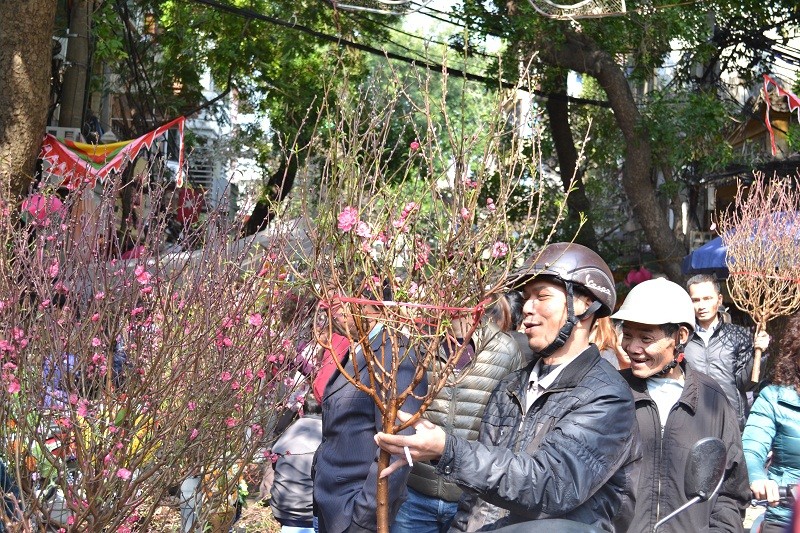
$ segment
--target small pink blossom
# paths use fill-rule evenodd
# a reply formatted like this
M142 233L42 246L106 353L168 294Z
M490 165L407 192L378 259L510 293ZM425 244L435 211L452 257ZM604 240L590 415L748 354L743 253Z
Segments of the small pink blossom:
M494 212L496 210L496 206L492 198L487 198L486 204L487 202L487 208L490 212Z
M415 202L408 202L404 207L403 211L402 212L400 217L405 218L413 212L413 211L418 210L419 206L420 205Z
M138 265L135 269L134 273L137 281L140 284L145 285L149 284L152 276L146 269L144 265Z
M236 419L232 417L228 417L226 420L226 425L228 428L232 428L237 425L237 421Z
M368 239L372 237L372 232L370 227L368 223L361 221L359 221L356 227L356 235L363 238Z
M94 297L94 299L99 301L104 299L105 297L105 293L103 292L97 292Z
M48 268L48 274L51 278L55 278L58 276L59 272L59 264L58 260L54 260Z
M231 373L227 371L223 371L220 375L220 380L226 382L231 380L232 379L232 375Z
M93 347L97 347L101 346L102 342L99 338L95 337L91 339L91 344Z
M231 382L231 389L234 390L238 390L240 387L240 383L237 381L235 380Z
M470 212L466 207L462 207L460 211L460 215L463 220L468 220L470 217Z
M256 374L259 379L264 379L266 375L266 374L265 370L261 369L259 370L258 370L257 374Z
M348 206L338 215L338 229L347 232L351 231L356 225L358 221L358 211L354 207Z
M135 317L143 313L144 309L141 307L137 307L131 310L131 316L134 317Z
M8 383L7 388L7 392L10 394L16 394L20 392L21 388L19 382L15 379L17 378L12 377Z
M409 148L412 150L410 151L415 151L419 150L420 146L420 143L416 140L415 140L410 143Z
M88 401L84 400L80 400L79 404L78 405L77 414L82 417L84 418L87 416L88 412Z
M124 480L130 480L133 473L129 470L124 468L119 468L116 473L116 476Z
M75 517L72 515L70 515L67 519L67 524L71 526L72 525L74 525L75 521Z
M195 428L190 432L189 439L190 440L195 440L199 434L199 430Z
M222 345L224 345L226 347L230 347L233 345L233 341L230 338L226 337L222 339Z
M262 316L258 313L254 313L249 316L249 317L248 321L251 326L258 327L262 325L263 324L263 320Z
M98 322L100 319L100 315L99 313L95 313L91 316L90 320L93 322Z
M430 250L430 246L422 240L417 243L417 252L415 257L414 270L418 270L423 268L428 262Z
M105 364L106 360L106 357L101 353L94 353L92 357L92 363L96 365L100 365Z
M508 252L508 247L504 242L498 241L493 244L491 251L491 256L494 258L500 258L505 256Z
M196 408L197 403L193 401L189 401L187 405L187 409L190 411L194 411Z

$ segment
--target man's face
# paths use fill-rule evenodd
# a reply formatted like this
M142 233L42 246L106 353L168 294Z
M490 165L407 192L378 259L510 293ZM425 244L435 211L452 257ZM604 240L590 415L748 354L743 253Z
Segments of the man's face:
M690 285L688 291L694 306L695 315L698 322L702 324L711 322L716 318L718 310L722 302L722 296L716 290L713 282L703 282Z
M535 278L524 285L523 294L526 300L523 309L523 327L531 348L535 352L541 351L553 342L557 337L559 331L568 318L565 289L559 284L540 278ZM576 294L574 298L574 311L577 316L582 313L588 308L587 298Z
M658 373L668 364L672 362L675 356L675 338L666 335L660 326L625 321L622 328L623 332L622 347L630 358L631 370L636 377L645 379Z
M330 292L329 300L320 302L320 307L325 310L329 315L334 331L340 335L347 336L355 334L355 321L353 316L349 309L349 305L343 302L334 294Z

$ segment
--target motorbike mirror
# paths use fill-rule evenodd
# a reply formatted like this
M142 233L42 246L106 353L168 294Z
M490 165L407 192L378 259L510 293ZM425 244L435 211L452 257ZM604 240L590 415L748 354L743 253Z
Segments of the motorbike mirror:
M727 448L721 439L713 437L707 437L696 442L691 449L686 465L684 484L684 489L687 499L697 498L701 501L706 501L714 494L724 475L727 462Z
M712 497L721 486L727 462L727 448L721 439L713 437L707 437L697 441L690 450L686 465L684 481L684 490L688 501L655 524L653 528L653 533L657 531L659 527L685 510L698 502L707 500Z

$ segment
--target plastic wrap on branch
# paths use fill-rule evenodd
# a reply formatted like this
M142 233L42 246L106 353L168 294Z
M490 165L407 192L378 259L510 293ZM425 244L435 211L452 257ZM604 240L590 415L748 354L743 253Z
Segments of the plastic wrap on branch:
M730 295L737 307L750 314L757 326L756 334L765 330L768 322L779 316L791 314L800 308L800 201L795 178L769 179L757 173L751 186L747 187L740 184L732 208L721 217L719 225L723 242L727 248L726 262L730 273L727 282ZM756 383L759 379L761 351L756 349L752 380Z

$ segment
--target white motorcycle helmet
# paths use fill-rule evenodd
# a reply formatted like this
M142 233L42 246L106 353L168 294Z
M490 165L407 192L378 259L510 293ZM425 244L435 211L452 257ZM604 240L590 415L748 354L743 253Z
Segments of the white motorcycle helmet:
M694 329L695 320L694 307L689 295L680 285L663 278L656 278L637 284L629 293L618 311L612 315L612 319L635 322L649 325L682 324L689 328L690 332Z
M627 296L618 311L611 316L612 319L660 326L670 324L682 325L688 328L690 335L694 328L695 320L694 307L691 299L687 292L680 285L663 278L657 278L637 284ZM683 344L677 343L675 349L675 357L673 361L662 369L659 374L665 375L683 360Z

